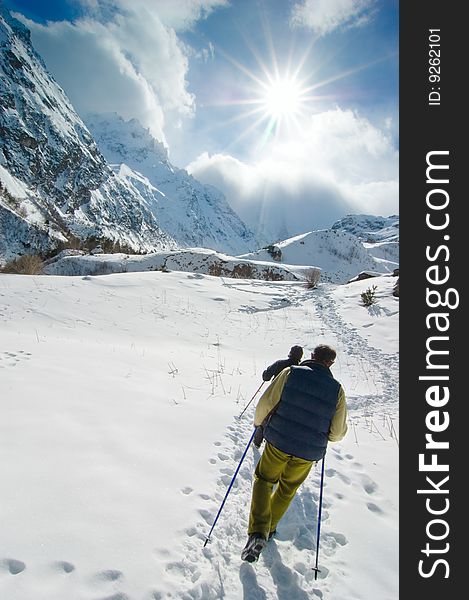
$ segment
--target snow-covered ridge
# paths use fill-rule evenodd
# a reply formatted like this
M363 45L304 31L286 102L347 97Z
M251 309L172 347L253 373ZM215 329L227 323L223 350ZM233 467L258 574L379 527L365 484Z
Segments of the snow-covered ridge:
M174 173L174 167L170 164L166 147L155 139L148 129L144 128L136 118L126 121L116 113L89 113L85 118L86 124L109 163L125 163L135 169L138 164L140 172L148 175L155 169L161 169L161 173Z
M3 8L0 13L0 167L0 263L25 253L48 254L55 249L88 239L109 240L126 251L146 252L188 246L202 246L235 254L254 249L256 245L253 235L230 208L219 190L199 183L184 171L172 167L165 148L134 120L127 123L115 115L90 119L91 123L99 132L101 142L113 163L119 165L113 170L101 153L88 129L76 112L64 92L48 72L42 60L31 45L29 31Z
M152 253L144 256L130 255L119 253L108 255L104 254L86 255L76 252L65 251L52 259L46 262L43 272L47 275L64 275L68 276L85 275L98 275L115 273L155 271L179 271L241 279L254 279L272 281L303 281L314 272L319 282L320 274L320 269L311 266L283 265L272 264L268 261L257 261L229 256L210 250L198 248Z
M335 222L331 228L352 233L358 237L361 241L369 243L380 242L399 242L399 215L392 215L387 217L359 214L361 215L348 215Z
M89 114L85 120L101 151L122 181L133 188L144 198L160 226L183 246L190 247L204 247L234 254L239 254L259 247L253 234L230 207L222 193L212 186L201 184L183 169L178 169L169 162L167 150L135 118L127 122L115 113L110 114Z
M333 224L332 230L337 230L346 231L355 235L361 241L368 252L381 263L387 262L399 264L399 215L394 215L387 217L383 217L371 215L348 215ZM389 264L389 268L394 268L393 264Z
M321 280L338 283L344 283L362 271L369 270L384 273L390 273L398 265L385 260L381 260L371 255L355 235L339 229L331 229L310 232L282 241L253 253L243 255L243 257L259 260L268 260L292 265L305 264L313 264L322 270Z
M74 236L81 239L105 237L137 251L176 247L174 240L160 229L154 217L132 188L114 174L99 151L90 133L72 106L66 95L47 70L42 60L31 45L28 30L3 8L0 14L0 128L1 134L0 147L0 256L5 260L18 254L31 253L46 253Z

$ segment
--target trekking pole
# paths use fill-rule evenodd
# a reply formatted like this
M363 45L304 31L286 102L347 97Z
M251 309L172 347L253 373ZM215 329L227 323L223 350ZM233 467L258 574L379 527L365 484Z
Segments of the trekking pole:
M255 434L256 429L254 429L250 439L243 454L236 470L223 500L210 531L205 541L204 548L210 540L210 537L215 527L219 517L221 513L227 498L234 483L236 477L239 471L243 461L247 453Z
M315 572L315 581L317 578L318 572L321 572L318 567L319 549L321 523L323 492L324 474L325 458L323 456L322 463L321 477L320 490L320 495L318 513L317 539L316 546L316 560L315 567L312 568Z
M264 385L265 381L263 381L252 397L241 413L237 418L239 420L247 409L258 393L262 387Z

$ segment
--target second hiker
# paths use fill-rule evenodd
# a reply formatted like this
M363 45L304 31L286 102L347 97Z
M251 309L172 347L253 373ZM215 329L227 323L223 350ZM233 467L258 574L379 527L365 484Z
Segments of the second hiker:
M269 381L274 378L285 368L299 364L303 355L303 347L296 345L291 348L287 359L282 359L276 361L265 369L262 375L263 381ZM256 430L253 441L254 445L259 449L264 438L263 433L267 419L256 428Z

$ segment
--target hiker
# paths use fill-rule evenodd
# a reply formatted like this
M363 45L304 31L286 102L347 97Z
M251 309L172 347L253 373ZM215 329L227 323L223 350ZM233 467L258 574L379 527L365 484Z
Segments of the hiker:
M262 375L263 381L269 381L277 376L281 371L287 367L299 364L303 355L303 347L296 345L291 348L287 359L278 360L265 369ZM267 423L265 421L258 426L257 426L253 441L254 445L259 449L264 438L263 431L264 433L264 428Z
M264 381L269 381L276 377L282 370L293 365L298 365L302 359L303 353L303 349L300 345L296 345L291 348L287 359L282 359L275 362L264 370L262 377Z
M262 423L267 416L271 415L264 432L266 445L255 470L248 530L248 540L241 556L246 562L255 562L268 541L275 534L277 525L289 506L298 488L306 478L314 464L325 456L328 441L335 442L342 440L347 431L347 411L344 391L340 383L333 378L330 368L336 357L336 351L328 345L320 345L315 348L310 360L304 360L300 366L287 367L278 375L261 397L256 408L254 425Z

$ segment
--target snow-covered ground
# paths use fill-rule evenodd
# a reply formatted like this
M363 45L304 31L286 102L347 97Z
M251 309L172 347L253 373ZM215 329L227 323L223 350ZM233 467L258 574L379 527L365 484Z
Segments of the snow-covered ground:
M393 272L398 266L398 253L387 255L384 249L376 249L377 243L365 244L355 235L343 230L331 228L329 229L313 231L296 236L261 249L241 256L247 258L258 260L267 260L295 265L313 264L322 270L321 280L335 283L345 283L362 271L374 271L384 274ZM393 242L398 246L399 242Z
M201 248L194 248L150 253L143 255L127 255L122 253L106 254L86 254L82 252L66 250L44 263L43 273L50 275L65 275L69 276L84 275L94 275L161 270L167 271L172 270L203 274L221 275L239 278L245 278L247 272L251 273L250 278L266 280L274 280L303 281L315 275L319 281L321 274L321 270L314 266L282 265L267 261L257 261L225 255L212 250Z
M299 283L214 278L203 274L150 272L79 277L0 275L0 475L2 486L0 533L0 599L5 600L159 600L170 599L229 600L395 600L398 596L398 300L392 296L393 277L374 278L379 303L367 309L360 304L360 293L371 285L367 280L344 286L325 284L308 291ZM253 470L260 453L251 447L208 546L203 543L252 431L253 402L241 420L236 419L261 383L261 372L271 361L285 356L292 344L303 344L307 355L321 341L335 345L339 354L332 373L344 384L350 409L350 431L343 442L328 446L318 580L313 580L320 470L317 466L298 494L257 564L242 563L239 556L245 541Z

